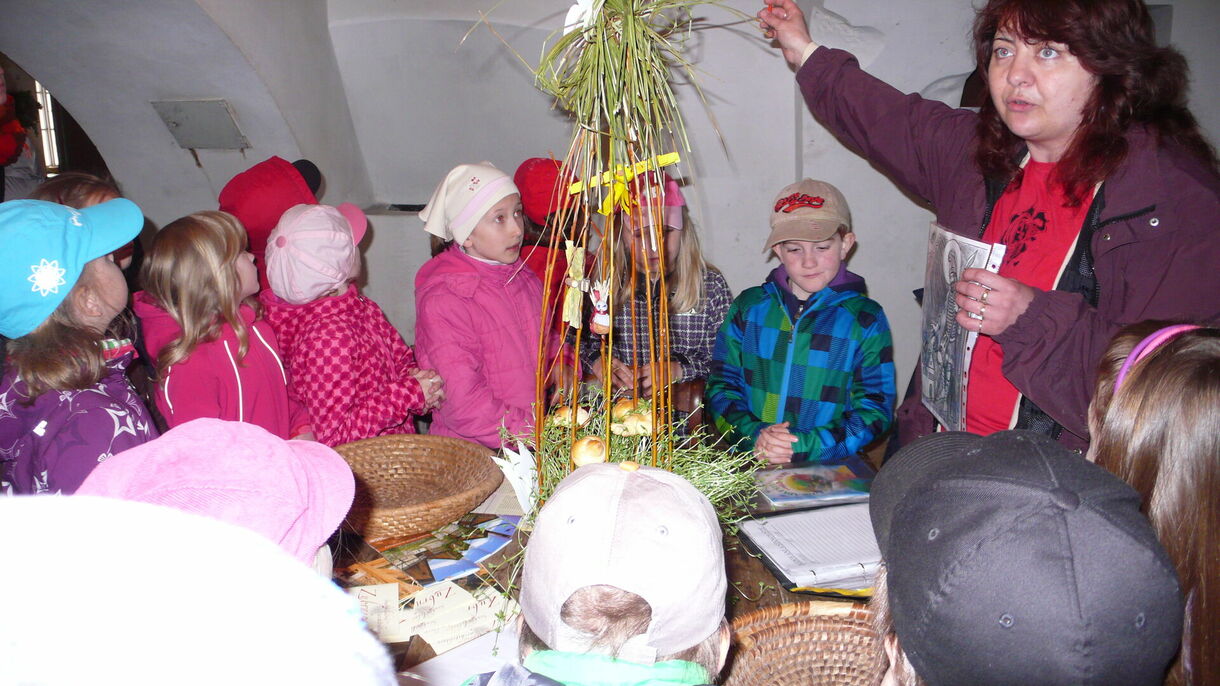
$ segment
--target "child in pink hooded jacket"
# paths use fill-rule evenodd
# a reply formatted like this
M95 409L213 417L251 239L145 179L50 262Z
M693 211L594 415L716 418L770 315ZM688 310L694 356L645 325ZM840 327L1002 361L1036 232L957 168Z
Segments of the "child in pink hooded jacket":
M246 233L234 216L218 211L203 211L178 219L158 232L144 264L142 279L145 290L135 295L133 307L142 324L148 352L156 360L157 382L156 404L170 428L202 416L257 424L280 438L314 438L310 417L300 402L289 394L288 379L273 330L261 317L255 295L259 289L252 256L246 249Z
M459 437L493 448L501 446L500 427L524 439L533 426L542 310L542 283L520 258L524 233L520 195L511 178L488 163L456 166L443 180L420 215L427 232L454 242L443 252L425 263L416 276L416 351L422 366L435 369L445 380L446 402L434 412L431 433ZM548 358L554 357L562 348L558 337L548 326Z
M413 418L440 404L444 400L443 381L434 371L419 368L414 355L377 304L363 296L351 281L358 275L360 258L357 247L367 228L367 218L356 206L346 203L337 207L303 204L287 210L270 236L266 248L269 289L259 294L268 321L275 330L288 367L293 391L308 407L318 441L331 446L378 435L414 433Z

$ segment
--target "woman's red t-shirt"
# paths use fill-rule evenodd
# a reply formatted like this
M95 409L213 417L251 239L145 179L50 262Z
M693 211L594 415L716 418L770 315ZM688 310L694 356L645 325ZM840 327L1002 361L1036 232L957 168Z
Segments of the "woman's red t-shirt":
M1051 182L1055 163L1041 163L1030 160L1025 167L1021 184L1016 188L1009 187L997 202L983 237L986 242L1004 243L1007 247L999 274L1040 290L1052 290L1074 248L1088 210L1088 202L1068 208L1061 184ZM966 430L983 435L1011 428L1015 421L1020 392L1002 374L1003 350L989 335L978 338L971 362L967 387Z

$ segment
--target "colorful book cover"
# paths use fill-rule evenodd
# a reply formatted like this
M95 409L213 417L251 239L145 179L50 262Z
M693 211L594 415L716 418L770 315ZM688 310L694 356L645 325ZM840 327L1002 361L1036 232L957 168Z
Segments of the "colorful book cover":
M757 471L755 476L759 492L774 506L785 506L799 504L836 503L867 501L872 479L860 477L847 466L810 465L808 466Z
M394 567L400 570L421 586L427 586L445 580L454 580L480 571L482 562L505 547L515 533L520 517L470 513L457 522L427 536L379 550L382 556Z

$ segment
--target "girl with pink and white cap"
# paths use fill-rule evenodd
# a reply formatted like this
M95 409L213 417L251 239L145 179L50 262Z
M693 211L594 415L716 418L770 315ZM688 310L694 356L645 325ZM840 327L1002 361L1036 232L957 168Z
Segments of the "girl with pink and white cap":
M367 230L367 219L357 206L345 202L337 207L303 203L287 210L269 236L266 248L268 288L259 294L267 321L275 331L289 371L290 387L308 408L318 441L331 446L380 435L415 433L414 418L431 410L445 400L442 378L434 371L420 368L413 353L378 305L361 294L353 282L359 273L360 257L357 247Z

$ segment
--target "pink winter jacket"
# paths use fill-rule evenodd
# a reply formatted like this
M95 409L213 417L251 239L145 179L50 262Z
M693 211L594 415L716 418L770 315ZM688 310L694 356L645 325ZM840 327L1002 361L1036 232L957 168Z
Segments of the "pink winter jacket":
M499 429L504 425L512 435L526 435L533 425L540 321L542 314L542 286L539 278L519 260L509 265L488 264L472 259L454 244L422 266L415 279L416 319L415 350L421 366L436 370L445 382L446 401L434 412L430 433L459 437L497 449L501 444ZM548 343L551 356L560 348L557 335Z
M200 343L186 360L165 369L158 369L156 404L170 428L200 417L246 422L260 426L279 437L286 439L312 430L308 414L302 404L289 396L287 374L281 361L276 337L270 326L263 320L255 321L255 311L243 305L240 310L249 332L248 352L243 359L238 359L239 343L233 329L226 324L215 340ZM133 310L140 319L149 356L156 360L162 348L180 336L181 330L176 321L142 290L133 297Z
M424 392L412 372L419 369L413 353L390 323L379 306L359 293L354 285L349 285L345 293L299 305L288 304L268 289L259 294L267 321L274 329L287 365L294 395L302 399L312 418L317 440L329 446L384 434L415 433L411 416L425 412Z

